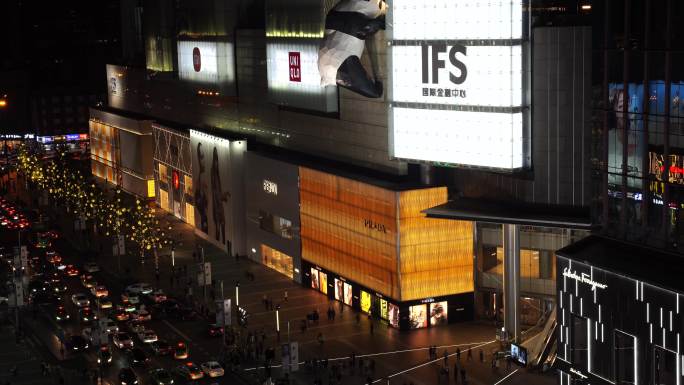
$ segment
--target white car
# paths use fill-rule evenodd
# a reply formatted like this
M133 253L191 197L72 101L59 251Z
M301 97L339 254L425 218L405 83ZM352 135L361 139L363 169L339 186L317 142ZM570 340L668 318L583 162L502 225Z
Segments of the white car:
M113 335L113 342L117 347L121 349L128 348L133 348L134 344L133 341L130 336L126 333L119 332Z
M214 361L211 361L201 364L201 368L204 373L208 376L212 378L218 377L222 377L224 374L224 370L218 362Z
M107 297L109 293L108 294L108 290L105 286L101 285L96 285L92 287L91 286L90 290L93 296L97 298L103 297Z
M99 272L100 270L99 266L94 262L87 262L89 263L85 263L83 269L84 271L90 273Z
M119 329L119 328L116 322L110 319L106 319L103 323L103 329L109 334L111 334L118 333Z
M159 339L158 338L156 334L153 330L149 329L147 329L142 332L138 334L138 337L142 342L147 344L155 342Z
M154 291L153 287L149 284L145 283L136 283L126 287L125 291L129 293L139 294L143 294L143 295L152 293Z
M71 296L71 299L74 304L75 305L80 308L90 306L90 301L86 295L82 293L78 293Z

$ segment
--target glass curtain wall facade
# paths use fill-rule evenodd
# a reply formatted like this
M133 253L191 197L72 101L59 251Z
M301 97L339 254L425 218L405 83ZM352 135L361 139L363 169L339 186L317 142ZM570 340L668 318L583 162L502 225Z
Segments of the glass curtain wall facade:
M594 63L595 71L593 100L596 159L601 161L594 162L596 174L602 176L601 190L597 214L607 233L612 236L672 250L684 251L684 175L681 158L684 153L684 80L684 33L674 19L684 11L684 2L672 0L657 1L639 0L608 0L594 4Z

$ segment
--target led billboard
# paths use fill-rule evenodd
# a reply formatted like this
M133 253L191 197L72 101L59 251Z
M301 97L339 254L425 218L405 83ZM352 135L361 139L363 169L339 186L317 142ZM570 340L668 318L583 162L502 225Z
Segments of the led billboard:
M179 78L191 83L195 83L207 86L212 86L225 91L233 87L235 79L235 70L233 44L229 42L217 41L181 40L178 43L178 56Z
M511 170L524 168L530 163L524 89L524 45L522 1L477 0L466 2L457 2L449 0L396 0L391 3L389 18L391 27L390 58L390 151L395 158L444 164Z

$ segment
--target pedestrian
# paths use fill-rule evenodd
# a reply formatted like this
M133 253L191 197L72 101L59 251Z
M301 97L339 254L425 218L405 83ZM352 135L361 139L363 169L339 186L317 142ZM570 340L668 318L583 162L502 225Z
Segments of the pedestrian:
M284 292L284 301L287 302L288 302L288 292L286 289Z
M444 365L447 366L448 364L448 351L449 350L445 349L443 355L444 361Z
M324 341L323 336L321 332L320 331L317 337L317 339L320 345L323 345Z
M459 368L457 363L455 363L454 366L454 380L456 384L458 383L459 373Z
M456 355L457 361L460 361L461 352L459 347L457 347Z
M466 371L465 369L461 369L461 376L462 384L465 385L466 383Z
M195 252L192 253L193 261L195 261L196 263L197 259L197 253Z
M469 348L467 351L467 357L468 361L471 361L473 357L472 356L472 348Z
M332 314L332 319L334 322L336 315L336 313L334 307L331 308Z
M507 371L510 371L511 369L511 360L510 358L506 360L506 367Z
M482 349L480 349L479 354L480 362L483 363L484 363L484 354Z
M268 304L267 300L268 302L267 296L268 295L264 294L263 293L262 302L266 308L267 309Z

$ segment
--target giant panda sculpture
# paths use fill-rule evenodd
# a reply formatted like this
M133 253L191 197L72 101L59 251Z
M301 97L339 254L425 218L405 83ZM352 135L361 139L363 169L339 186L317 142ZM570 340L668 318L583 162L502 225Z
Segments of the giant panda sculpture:
M383 90L382 82L369 76L361 63L360 58L363 53L366 39L373 36L379 29L385 29L385 15L387 11L387 4L382 0L341 0L326 16L325 33L319 49L318 65L322 86L333 85L338 85L370 98L378 98L382 96Z

